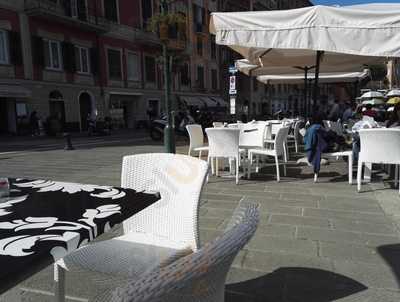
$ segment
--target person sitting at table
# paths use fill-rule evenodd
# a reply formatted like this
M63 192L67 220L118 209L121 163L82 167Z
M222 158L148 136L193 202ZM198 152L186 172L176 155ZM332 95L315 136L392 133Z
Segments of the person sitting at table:
M390 112L388 120L385 121L385 125L387 128L391 128L400 127L400 103L399 103L393 108L395 109L391 112Z
M375 119L377 114L375 110L372 109L372 105L371 104L368 104L365 106L365 110L362 112L363 116L367 116L371 117Z
M353 158L353 162L355 165L358 161L358 157L360 150L360 138L358 132L361 129L378 128L379 124L373 119L375 118L365 115L364 115L362 119L353 125L352 130L352 137L353 135L352 142Z

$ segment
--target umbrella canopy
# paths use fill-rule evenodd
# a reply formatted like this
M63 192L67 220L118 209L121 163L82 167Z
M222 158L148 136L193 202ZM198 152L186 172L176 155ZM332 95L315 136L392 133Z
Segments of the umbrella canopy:
M373 105L380 105L386 103L381 99L374 98L369 100L365 100L361 103L364 105L370 104Z
M366 70L362 72L334 73L321 73L319 76L319 83L347 83L356 82L365 78L369 76L369 70ZM261 82L266 84L268 83L272 83L276 84L280 83L293 84L300 84L304 83L304 73L292 73L294 74L276 75L266 75L258 76L257 79ZM308 73L308 80L315 80L315 73Z
M361 97L361 99L365 99L378 98L384 98L384 95L382 93L375 91L371 91L364 93Z
M400 91L399 89L396 89L389 91L386 96L389 97L391 97L400 96Z
M400 103L400 97L392 97L394 98L390 98L388 102L386 103L390 105L395 105L399 103Z
M221 13L213 13L211 17L210 32L216 35L216 43L229 46L247 58L253 63L272 66L310 66L315 64L315 51L325 51L322 65L333 65L339 62L345 62L351 66L375 63L381 61L378 57L400 57L400 30L395 30L400 28L400 5L382 6L378 9L373 5L362 5L351 7L314 6L296 9L286 10L247 12ZM346 71L341 66L341 71Z

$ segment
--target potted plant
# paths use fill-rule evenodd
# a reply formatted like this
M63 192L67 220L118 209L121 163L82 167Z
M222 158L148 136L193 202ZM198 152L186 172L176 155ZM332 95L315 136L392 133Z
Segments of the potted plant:
M181 30L183 30L183 35L185 31L186 18L182 14L176 13L170 13L165 15L159 14L154 15L149 21L147 28L148 30L158 34L161 40L168 40L169 37L168 33L171 26L177 26L178 32L182 34Z

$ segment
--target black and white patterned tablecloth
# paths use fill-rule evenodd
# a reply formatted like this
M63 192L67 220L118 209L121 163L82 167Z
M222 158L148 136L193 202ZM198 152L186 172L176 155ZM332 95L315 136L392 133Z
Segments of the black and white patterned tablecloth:
M10 197L0 199L0 294L36 272L107 231L112 227L135 214L158 200L159 196L152 194L114 187L90 185L42 180L10 179Z

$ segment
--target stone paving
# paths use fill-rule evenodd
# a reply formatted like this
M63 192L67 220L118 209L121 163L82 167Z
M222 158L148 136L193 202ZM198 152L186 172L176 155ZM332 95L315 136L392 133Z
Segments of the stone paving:
M311 167L297 166L293 160L288 167L288 174L279 184L275 180L274 163L269 164L249 180L241 180L239 185L235 185L233 178L212 177L204 188L200 213L201 242L206 242L221 234L234 209L242 199L260 203L261 219L259 227L253 239L237 257L229 273L226 297L226 302L274 302L377 301L381 302L400 301L400 228L400 197L390 181L382 181L385 175L376 172L372 184L363 185L363 193L356 193L356 186L347 184L346 163L340 160L323 167L318 183L313 183ZM74 151L52 150L22 151L3 153L0 145L0 174L12 177L44 178L65 181L113 185L119 185L122 156L128 154L162 151L162 147L144 139L139 142L129 141L125 143L96 145L82 143L80 148ZM12 290L0 297L0 301L14 301L13 295L22 293L22 301L51 301L52 271L49 267L20 285L19 289ZM82 282L82 276L69 274L67 291L70 297L67 301L84 301L96 293L95 285ZM177 151L185 153L188 147L182 145ZM120 233L117 228L109 237Z

